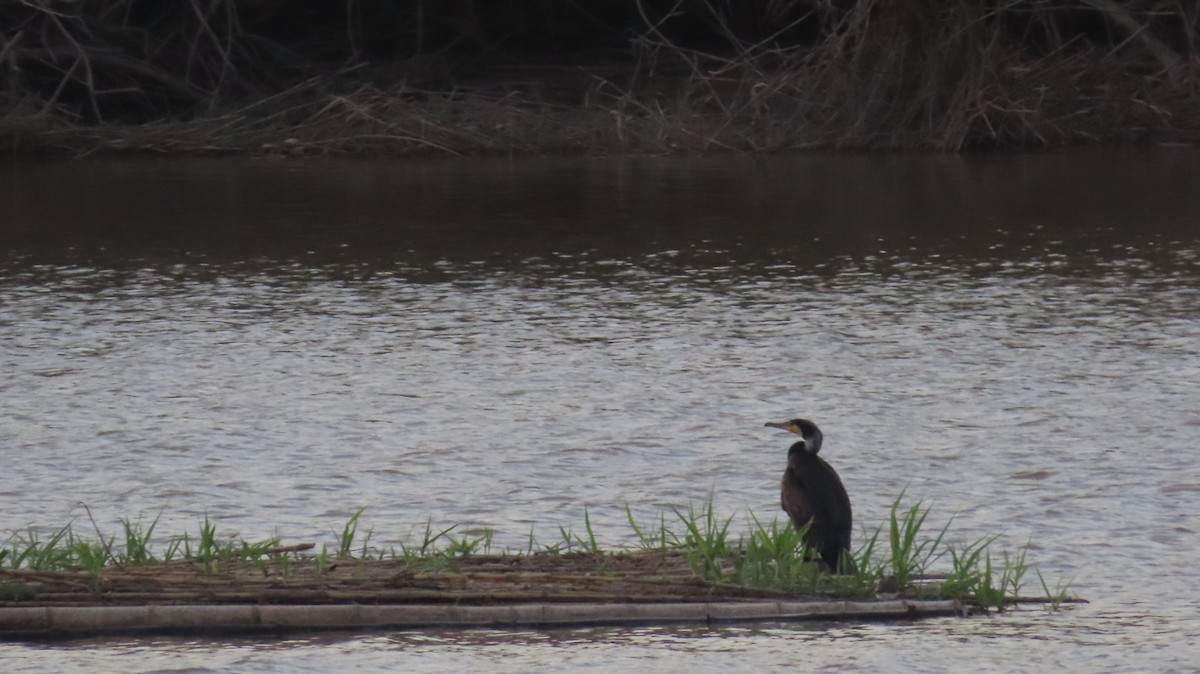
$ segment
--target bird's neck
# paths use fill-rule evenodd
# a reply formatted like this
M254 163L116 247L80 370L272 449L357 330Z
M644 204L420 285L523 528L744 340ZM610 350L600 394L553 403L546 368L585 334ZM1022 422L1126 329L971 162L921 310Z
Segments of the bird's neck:
M803 442L797 442L789 449L788 458L788 466L794 470L799 470L804 463L809 462L816 456L808 451L807 445Z

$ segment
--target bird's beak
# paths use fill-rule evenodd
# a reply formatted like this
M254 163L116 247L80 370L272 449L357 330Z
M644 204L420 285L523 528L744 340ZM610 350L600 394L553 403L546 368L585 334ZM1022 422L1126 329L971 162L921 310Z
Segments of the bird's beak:
M786 421L784 422L769 422L764 425L767 427L771 427L780 429L798 435L803 435L798 427L790 421Z

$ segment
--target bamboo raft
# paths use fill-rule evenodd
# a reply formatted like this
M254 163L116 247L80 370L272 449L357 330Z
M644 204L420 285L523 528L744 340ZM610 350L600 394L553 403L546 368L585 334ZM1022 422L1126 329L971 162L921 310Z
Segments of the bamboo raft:
M848 600L823 596L807 596L712 582L693 574L682 551L646 553L537 555L474 555L450 560L441 565L414 565L403 560L327 560L300 556L289 562L257 563L239 560L213 566L187 560L136 567L106 567L97 574L0 569L0 638L36 638L113 633L181 633L447 627L539 627L572 625L864 619L886 620L966 614L969 609L961 601L942 599Z

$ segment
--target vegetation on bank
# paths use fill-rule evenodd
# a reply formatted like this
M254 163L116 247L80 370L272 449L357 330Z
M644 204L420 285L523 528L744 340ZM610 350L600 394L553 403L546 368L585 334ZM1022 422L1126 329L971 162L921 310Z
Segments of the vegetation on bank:
M1194 142L1200 139L1200 4L1164 0L747 0L516 0L500 3L477 0L352 0L342 3L231 2L224 0L119 0L97 3L46 0L0 0L0 149L10 153L220 153L306 155L347 154L430 155L580 153L593 154L734 151L771 152L814 148L951 150L1122 142Z
M216 526L206 518L196 534L171 535L157 553L152 545L157 519L147 525L125 518L120 536L104 536L93 522L96 538L80 535L71 524L43 536L30 529L13 533L0 548L0 603L37 601L142 600L261 602L266 601L485 601L525 599L558 601L605 600L663 601L721 597L828 597L849 599L896 595L913 598L954 598L985 609L1002 609L1016 602L1041 602L1056 606L1070 599L1064 585L1049 587L1037 573L1043 595L1031 598L1020 594L1030 572L1025 549L995 558L990 549L994 536L956 547L943 542L949 523L931 537L922 533L929 511L919 503L902 510L897 499L887 522L854 551L856 574L840 576L823 572L805 547L802 534L789 524L762 523L752 516L748 532L734 540L729 533L733 518L717 516L711 502L661 517L655 525L640 523L626 510L637 543L611 552L601 548L586 510L582 532L561 528L554 542L538 542L531 531L524 551L492 551L493 530L458 535L454 526L439 530L427 523L420 541L385 549L371 545L372 531L360 529L361 508L337 531L337 546L286 545L277 537L255 542L218 536Z

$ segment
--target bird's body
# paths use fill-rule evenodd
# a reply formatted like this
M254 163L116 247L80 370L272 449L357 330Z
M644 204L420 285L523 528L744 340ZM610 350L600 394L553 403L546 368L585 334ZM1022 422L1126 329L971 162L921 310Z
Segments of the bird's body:
M849 553L852 527L852 511L848 495L836 471L818 455L823 436L813 422L802 419L795 419L787 422L766 424L801 435L805 439L792 445L788 454L788 464L781 481L781 505L797 530L805 531L804 540L808 548L817 555L829 570L836 573L854 573L853 561Z

